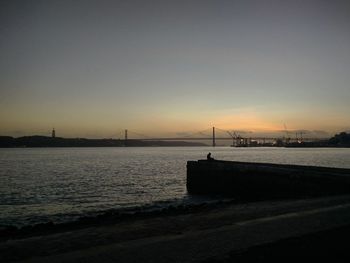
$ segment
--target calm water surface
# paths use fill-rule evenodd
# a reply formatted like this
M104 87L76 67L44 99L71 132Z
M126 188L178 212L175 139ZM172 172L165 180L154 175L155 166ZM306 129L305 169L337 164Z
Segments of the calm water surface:
M0 224L21 225L51 221L62 222L75 219L84 215L93 215L107 210L124 209L132 209L136 207L155 208L175 204L204 202L208 199L188 196L186 192L186 160L204 159L209 150L215 159L243 161L311 165L350 168L350 149L321 148L323 149L263 148L200 147L148 147L146 148L38 148L0 149Z

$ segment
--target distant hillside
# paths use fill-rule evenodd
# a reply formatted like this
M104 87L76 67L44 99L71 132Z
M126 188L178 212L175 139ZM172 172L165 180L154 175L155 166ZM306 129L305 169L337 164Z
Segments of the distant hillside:
M338 134L337 134L329 140L329 145L341 147L350 147L350 133L342 132Z
M299 143L297 142L288 144L286 147L350 147L350 134L349 134L345 132L341 132L341 133L335 135L331 138L327 140L325 140L306 142Z
M161 146L206 146L205 144L196 142L174 141L153 141L132 140L123 141L125 140L107 139L96 139L74 138L63 138L57 137L55 138L43 136L30 136L20 137L16 138L8 136L0 136L0 147L4 148L19 147L122 147L126 146L131 147L138 147Z

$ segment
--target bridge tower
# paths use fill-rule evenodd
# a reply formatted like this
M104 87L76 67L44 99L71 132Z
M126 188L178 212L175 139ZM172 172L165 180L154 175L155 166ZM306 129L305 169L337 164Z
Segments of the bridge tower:
M215 135L215 127L213 127L212 130L212 146L215 147L216 146Z
M125 129L125 143L128 139L128 131L129 130Z

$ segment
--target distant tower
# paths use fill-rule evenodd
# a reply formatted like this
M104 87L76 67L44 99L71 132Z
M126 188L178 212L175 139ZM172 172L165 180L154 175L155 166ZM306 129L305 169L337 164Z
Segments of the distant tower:
M215 147L216 145L215 131L215 127L212 127L212 146Z
M55 129L53 127L52 134L52 138L55 138L56 134L55 133Z
M125 135L124 146L128 146L128 131L129 130L125 129Z

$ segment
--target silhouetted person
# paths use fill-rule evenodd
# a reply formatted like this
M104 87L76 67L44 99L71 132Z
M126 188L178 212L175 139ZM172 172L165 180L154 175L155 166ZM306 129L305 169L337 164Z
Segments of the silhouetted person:
M208 161L212 161L215 159L211 157L211 153L209 152L207 155L207 159Z

